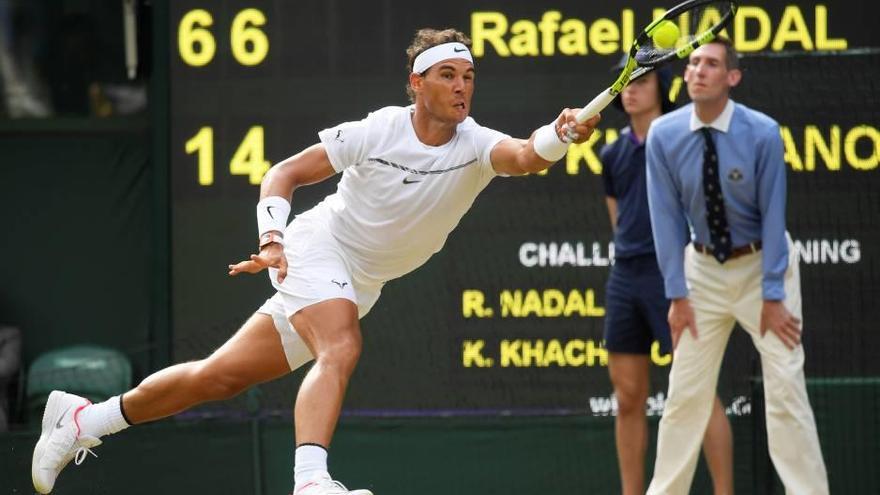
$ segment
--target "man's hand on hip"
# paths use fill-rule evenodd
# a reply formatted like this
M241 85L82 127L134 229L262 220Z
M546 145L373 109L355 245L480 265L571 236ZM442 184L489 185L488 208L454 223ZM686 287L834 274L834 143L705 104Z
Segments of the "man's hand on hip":
M762 337L769 331L773 332L789 349L793 350L800 344L801 338L801 320L792 315L784 305L782 301L773 301L765 300L762 306L760 322L760 330Z
M683 333L685 328L688 328L695 341L698 336L695 317L693 309L687 297L672 300L668 315L668 320L670 327L673 349L677 348L678 343Z

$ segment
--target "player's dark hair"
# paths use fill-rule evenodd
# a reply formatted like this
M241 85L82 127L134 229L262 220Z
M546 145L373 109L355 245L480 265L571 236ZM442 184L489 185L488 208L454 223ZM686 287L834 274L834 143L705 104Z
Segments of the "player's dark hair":
M460 42L470 49L471 45L471 41L468 36L461 32L451 28L440 30L429 28L424 28L417 31L410 46L406 49L407 57L407 74L412 73L415 59L419 54L432 47L442 44L452 42ZM412 103L415 99L415 95L407 79L406 90L407 94ZM422 75L428 72L429 69L422 73Z

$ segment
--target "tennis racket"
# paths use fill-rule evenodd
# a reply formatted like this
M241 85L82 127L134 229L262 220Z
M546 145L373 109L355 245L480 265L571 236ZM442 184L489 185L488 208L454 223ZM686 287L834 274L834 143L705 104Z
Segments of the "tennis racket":
M687 57L694 49L711 41L729 24L735 15L738 6L733 1L689 0L677 5L652 22L636 37L629 51L625 65L615 82L607 89L598 95L577 113L576 120L581 123L595 116L611 103L618 94L632 81L652 70L670 62ZM571 142L577 138L570 125L566 130L566 134ZM658 46L654 38L655 33L664 46ZM670 31L669 22L674 26ZM664 28L666 33L659 33Z

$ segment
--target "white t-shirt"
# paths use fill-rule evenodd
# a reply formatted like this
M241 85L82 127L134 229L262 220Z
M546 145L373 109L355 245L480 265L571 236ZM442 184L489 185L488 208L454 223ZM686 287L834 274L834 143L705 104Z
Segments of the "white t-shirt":
M452 139L442 146L425 145L417 138L411 120L411 107L386 107L369 114L364 120L344 123L318 133L335 170L344 173L335 192L302 216L323 219L348 256L355 277L365 282L384 282L401 276L419 267L443 246L449 234L468 210L477 196L496 174L490 162L490 154L496 143L510 136L479 125L469 117L459 125Z

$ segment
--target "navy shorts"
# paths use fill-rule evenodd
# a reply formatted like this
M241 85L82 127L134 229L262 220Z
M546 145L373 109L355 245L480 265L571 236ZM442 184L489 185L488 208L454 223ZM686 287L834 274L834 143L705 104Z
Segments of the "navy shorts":
M665 297L664 283L654 253L627 258L616 259L606 287L605 346L610 352L633 354L649 354L654 340L659 341L661 353L665 354L671 351L670 332L667 319L670 301Z

